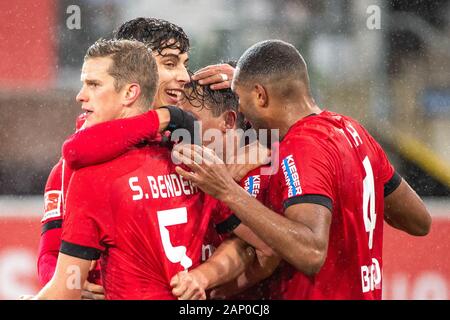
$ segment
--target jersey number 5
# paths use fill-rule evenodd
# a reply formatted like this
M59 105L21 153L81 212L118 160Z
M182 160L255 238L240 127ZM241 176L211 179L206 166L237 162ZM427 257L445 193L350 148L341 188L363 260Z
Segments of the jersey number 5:
M375 200L375 196L374 179L372 167L367 155L363 161L363 165L365 170L366 176L363 181L363 216L365 228L365 231L369 233L369 239L368 243L369 249L372 249L373 241L373 234L375 227L376 223Z
M180 246L174 247L171 242L169 232L167 227L170 226L187 223L187 210L184 206L183 208L170 209L170 210L157 211L158 223L163 246L166 256L170 262L175 263L180 263L185 270L192 266L192 261L186 254L187 250L185 246Z

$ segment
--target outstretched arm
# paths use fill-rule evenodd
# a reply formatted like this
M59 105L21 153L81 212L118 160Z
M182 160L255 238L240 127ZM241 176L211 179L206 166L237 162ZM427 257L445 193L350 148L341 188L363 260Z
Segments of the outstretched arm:
M64 143L62 149L62 154L67 163L71 168L76 169L110 160L124 153L131 148L146 139L153 140L161 129L166 126L170 118L167 109L161 110L151 110L141 115L125 119L120 119L106 122L80 130L70 136Z

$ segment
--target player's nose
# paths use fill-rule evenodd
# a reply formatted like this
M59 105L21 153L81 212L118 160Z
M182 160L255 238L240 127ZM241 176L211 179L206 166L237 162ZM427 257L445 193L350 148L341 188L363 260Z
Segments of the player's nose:
M190 82L190 77L187 68L183 66L184 67L181 67L177 74L177 76L176 80L183 86L187 83Z
M84 89L84 85L80 90L76 96L76 101L79 102L86 102L88 101L88 97Z

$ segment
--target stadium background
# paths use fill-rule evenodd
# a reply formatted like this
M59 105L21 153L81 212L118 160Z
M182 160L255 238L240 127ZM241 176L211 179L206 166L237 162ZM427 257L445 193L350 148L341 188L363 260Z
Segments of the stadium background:
M432 231L426 238L411 237L385 226L384 268L383 281L385 299L450 299L450 107L450 1L436 1L338 0L334 1L314 0L153 0L117 1L95 0L74 1L37 0L0 1L0 299L16 299L20 294L34 293L38 289L36 277L36 257L43 203L42 192L50 169L58 161L62 142L74 129L74 120L80 109L74 99L80 85L79 73L85 51L97 38L110 36L112 30L125 21L138 16L152 16L166 19L182 26L191 39L192 46L190 66L192 70L222 60L237 59L248 46L262 39L278 38L294 43L304 55L309 65L314 95L322 107L350 115L362 122L381 142L398 170L425 200L433 216Z

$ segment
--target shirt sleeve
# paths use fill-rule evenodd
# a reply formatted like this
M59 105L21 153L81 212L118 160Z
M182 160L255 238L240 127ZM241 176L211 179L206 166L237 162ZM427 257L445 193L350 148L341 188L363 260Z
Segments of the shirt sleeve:
M63 144L62 151L63 156L69 166L73 169L77 169L91 165L98 164L116 158L144 140L150 141L155 139L158 134L159 126L159 121L158 114L153 109L143 114L130 118L114 120L98 124L78 131L69 137Z
M63 163L61 159L52 169L47 180L44 193L44 213L41 222L41 233L38 250L37 268L39 281L43 287L52 277L55 271L58 254L61 241L61 229L63 216L62 195L62 169Z
M108 197L109 193L109 184L105 183L102 179L97 179L99 174L91 173L90 168L85 168L74 173L71 180L67 194L66 209L66 213L63 227L62 240L60 251L65 254L87 260L97 260L100 256L101 252L105 250L106 246L112 244L114 226L113 219ZM92 183L92 176L96 176L95 187Z
M52 169L47 180L44 193L44 213L41 222L41 233L45 233L44 232L54 228L61 227L61 219L63 218L62 193L62 169L63 163L62 158ZM60 222L54 222L58 220Z
M335 179L333 174L334 170L334 164L331 155L325 149L320 142L313 138L305 136L301 137L293 138L287 141L283 149L280 153L281 161L280 165L281 167L277 175L280 182L283 205L285 210L292 205L300 203L312 203L324 206L332 211L334 199L333 183Z
M390 194L401 184L402 178L395 170L393 166L390 162L385 152L378 142L371 136L369 134L369 138L375 150L375 153L378 158L376 162L378 166L376 167L378 168L377 172L378 176L377 178L383 182L384 186L384 198Z
M51 229L41 235L39 244L37 264L38 276L39 282L41 286L46 285L51 279L55 271L59 250L61 243L61 235L62 229L60 227Z

